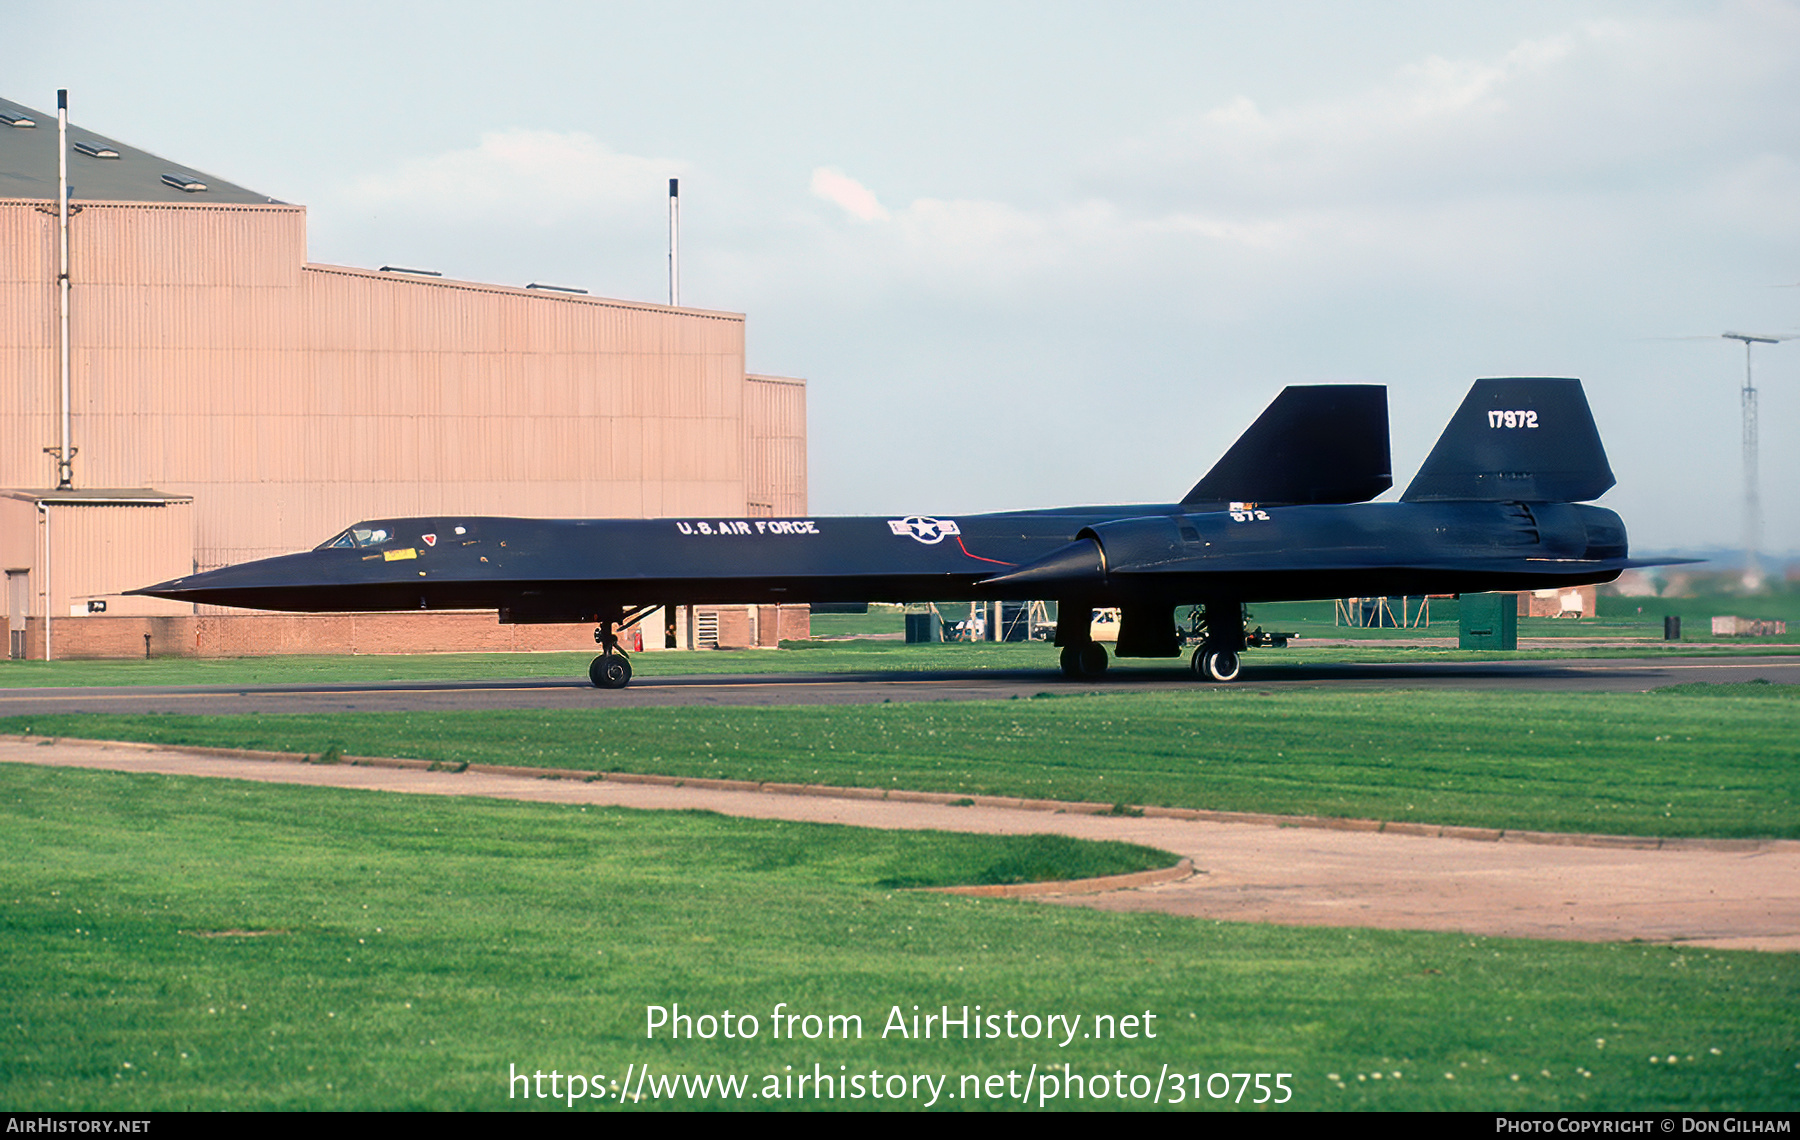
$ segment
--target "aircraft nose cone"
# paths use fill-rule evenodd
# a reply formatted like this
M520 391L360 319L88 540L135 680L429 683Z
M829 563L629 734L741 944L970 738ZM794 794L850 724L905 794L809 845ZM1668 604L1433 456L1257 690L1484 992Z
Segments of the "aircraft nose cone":
M124 591L128 595L134 595L173 598L180 598L184 590L195 576L191 575Z
M300 553L197 572L177 578L127 591L128 594L151 596L185 602L203 602L258 607L258 601L288 591L317 586L321 575L312 553Z
M1036 561L1011 571L982 581L981 586L997 586L1036 585L1048 583L1098 583L1105 579L1105 562L1098 542L1090 538L1081 538Z

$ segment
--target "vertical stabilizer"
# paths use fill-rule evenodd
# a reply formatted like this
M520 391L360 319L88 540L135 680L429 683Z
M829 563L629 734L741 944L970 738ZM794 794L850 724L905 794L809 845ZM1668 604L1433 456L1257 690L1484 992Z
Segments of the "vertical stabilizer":
M1405 493L1401 501L1582 502L1600 497L1615 481L1579 380L1543 378L1478 379Z
M1187 506L1241 501L1268 504L1344 504L1368 501L1392 486L1386 389L1377 385L1287 386L1182 501Z

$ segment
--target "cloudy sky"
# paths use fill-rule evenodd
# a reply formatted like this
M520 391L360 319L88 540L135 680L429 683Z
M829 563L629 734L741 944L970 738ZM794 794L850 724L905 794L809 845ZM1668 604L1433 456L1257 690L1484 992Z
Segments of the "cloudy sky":
M67 86L77 122L308 209L311 258L350 265L413 264L476 280L564 283L619 297L666 301L665 179L683 179L682 301L747 314L749 367L809 379L812 507L819 514L970 510L1179 497L1284 384L1351 381L1389 384L1397 478L1404 486L1475 376L1552 375L1584 378L1620 483L1604 502L1624 514L1640 549L1736 544L1742 531L1738 400L1744 352L1719 332L1800 332L1800 3L1781 2L1057 3L314 3L189 0L181 5L82 2L18 7L0 44L1 95L43 109ZM1758 350L1767 549L1800 551L1800 342Z

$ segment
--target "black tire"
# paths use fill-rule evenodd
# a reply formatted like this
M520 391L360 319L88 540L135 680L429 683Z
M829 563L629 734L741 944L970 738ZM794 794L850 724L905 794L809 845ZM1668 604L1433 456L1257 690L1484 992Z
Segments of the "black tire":
M605 689L621 689L628 685L632 676L632 668L628 659L624 654L615 652L598 655L590 665L589 673L590 681L595 687Z
M1241 661L1239 653L1227 649L1221 650L1203 651L1201 674L1206 680L1224 683L1236 680L1241 669Z
M1074 680L1090 679L1104 674L1108 664L1108 656L1103 646L1094 642L1088 642L1078 646L1066 646L1062 649L1060 658L1062 672L1065 677Z
M1106 672L1109 662L1109 658L1105 647L1097 642L1089 642L1080 647L1077 660L1081 675L1085 677L1098 677Z

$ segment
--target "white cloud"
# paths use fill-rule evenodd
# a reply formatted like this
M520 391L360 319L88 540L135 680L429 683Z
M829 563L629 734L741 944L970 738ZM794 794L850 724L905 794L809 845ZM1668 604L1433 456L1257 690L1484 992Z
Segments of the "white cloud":
M356 205L374 208L405 206L408 210L445 218L471 218L503 211L548 225L580 213L638 209L664 195L668 178L683 171L681 162L616 153L585 133L516 129L484 133L477 147L406 159L389 171L359 178L345 194Z
M889 220L889 213L880 203L874 193L860 183L834 168L820 167L814 170L811 177L811 190L813 194L837 205L853 217L865 222L884 221Z
M956 296L1043 296L1071 284L1088 289L1130 280L1135 274L1175 275L1214 304L1238 313L1264 283L1277 288L1296 271L1311 280L1367 277L1372 254L1404 273L1439 272L1441 261L1467 260L1470 230L1487 246L1482 216L1512 218L1519 212L1511 201L1465 200L1461 191L1430 197L1413 210L1369 191L1401 169L1434 162L1433 153L1509 112L1508 96L1521 84L1565 64L1577 40L1568 35L1525 41L1491 59L1458 60L1433 55L1404 67L1369 89L1268 111L1245 95L1176 121L1166 131L1127 143L1111 157L1131 170L1108 172L1083 199L1025 207L1006 200L920 198L889 211L869 188L832 167L814 170L810 190L860 221L893 223L865 230L821 232L832 253L814 262L872 289L855 290L869 298L889 290ZM1131 172L1158 170L1163 189L1144 195ZM1496 252L1504 258L1512 237L1501 237Z
M1790 62L1800 47L1800 7L1737 5L1713 19L1669 18L1587 23L1475 57L1425 56L1363 86L1316 98L1274 103L1253 90L1171 119L1093 158L1084 189L1153 212L1205 204L1212 210L1265 218L1289 209L1530 193L1551 195L1680 182L1749 145L1779 148L1797 125L1800 84Z
M1290 146L1348 148L1383 136L1417 130L1423 126L1502 111L1506 107L1503 90L1509 82L1557 63L1569 53L1568 37L1522 43L1495 61L1449 59L1435 55L1400 68L1388 82L1346 97L1306 103L1267 114L1249 97L1240 95L1176 128L1193 145L1271 151Z

